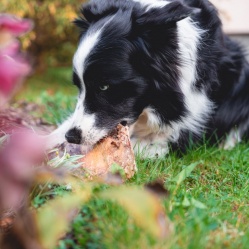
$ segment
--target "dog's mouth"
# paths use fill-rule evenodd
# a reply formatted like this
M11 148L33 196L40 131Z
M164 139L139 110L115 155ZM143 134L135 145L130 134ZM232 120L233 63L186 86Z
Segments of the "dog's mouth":
M115 132L116 134L116 131L117 127L121 124L123 126L130 126L129 122L125 120L124 120L120 122L116 125L109 131L107 135L106 135L100 139L95 143L91 146L93 147L97 144L101 142L101 141L107 137L112 136Z
M86 151L86 152L90 150L97 144L104 139L109 136L113 136L111 135L116 132L117 127L121 124L123 126L128 126L130 125L128 121L127 120L123 120L119 122L118 122L107 134L99 139L94 141L94 138L90 143L84 140L84 137L82 137L81 130L79 130L76 128L74 128L68 131L65 136L68 143L75 144L81 146L82 150Z

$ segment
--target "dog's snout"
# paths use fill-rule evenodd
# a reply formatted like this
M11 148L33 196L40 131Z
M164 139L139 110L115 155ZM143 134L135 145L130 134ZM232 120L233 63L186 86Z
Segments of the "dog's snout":
M67 142L76 144L80 144L82 143L82 139L81 130L77 128L72 128L74 129L70 129L65 135L65 139L66 137Z

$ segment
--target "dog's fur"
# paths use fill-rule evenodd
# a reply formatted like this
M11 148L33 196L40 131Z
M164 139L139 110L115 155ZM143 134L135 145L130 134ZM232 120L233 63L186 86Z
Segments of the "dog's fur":
M174 148L184 148L192 141L197 141L205 136L207 140L215 137L219 139L228 135L234 139L224 143L224 147L234 146L234 140L239 141L242 136L248 132L249 122L249 68L240 45L229 39L222 31L221 22L213 5L206 0L107 0L91 0L88 4L84 5L82 11L83 17L75 21L81 32L79 45L73 59L73 81L80 91L76 108L74 114L56 131L51 135L56 136L57 142L62 142L66 139L70 142L91 146L106 135L119 123L130 125L132 141L139 144L139 149L147 148L148 156L153 156L157 153L161 155L168 152L169 145Z

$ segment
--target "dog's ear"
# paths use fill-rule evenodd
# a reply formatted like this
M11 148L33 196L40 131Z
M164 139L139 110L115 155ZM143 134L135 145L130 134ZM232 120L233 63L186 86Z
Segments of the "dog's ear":
M79 17L77 18L72 22L80 29L80 33L82 34L88 29L89 25L89 24L83 17Z
M106 2L103 2L103 4L96 4L95 1L91 1L91 3L83 4L80 10L81 14L82 15L78 18L74 20L74 24L76 24L76 26L80 28L82 34L83 33L89 28L90 23L95 22L106 16L112 15L118 11L118 7L114 5L114 6L109 7Z
M83 13L84 6L82 6L80 10L81 15L72 22L78 27L80 31L80 35L84 34L89 27L90 24L89 23L84 16Z
M85 4L81 7L80 12L81 12L81 16L74 20L74 24L80 29L82 35L85 31L86 31L92 22L96 22L103 17L114 14L115 13L119 10L118 9L115 5L111 8L107 8L107 7L104 1L102 5L94 4L94 0L93 3L91 4Z
M118 0L120 1L114 0L90 0L88 3L84 4L81 10L81 12L84 17L89 23L96 22L101 19L105 17L114 15L118 12L123 13L131 10L134 5L134 2L130 0Z
M175 23L192 15L196 14L200 12L200 9L196 8L193 8L186 5L180 1L174 1L170 3L169 3L162 7L152 8L148 10L144 9L144 10L135 8L133 14L133 20L137 26L150 25L150 26L155 25L159 25Z
M100 10L96 8L93 7L96 7L91 5L87 5L83 8L82 12L84 16L88 22L95 22L106 16L112 15L116 13L118 10L119 9L114 6L112 8L102 9Z

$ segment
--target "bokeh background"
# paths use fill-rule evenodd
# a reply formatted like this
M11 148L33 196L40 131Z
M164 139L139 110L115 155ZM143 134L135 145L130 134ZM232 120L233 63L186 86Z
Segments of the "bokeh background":
M72 57L78 42L78 30L72 22L80 13L80 7L86 0L31 0L1 0L0 9L0 13L11 13L23 18L28 18L34 21L34 29L29 33L21 38L22 48L28 55L33 67L33 71L29 78L25 82L24 86L17 95L17 99L23 99L37 102L44 102L44 97L57 95L55 96L60 99L59 93L63 94L76 95L76 90L71 85L71 67ZM249 16L247 13L249 9L249 0L210 0L219 10L220 16L223 22L225 32L243 44L249 56Z
M77 29L72 23L73 21L79 13L80 6L87 1L81 0L38 0L34 1L26 0L1 0L0 12L6 12L14 14L21 17L33 19L34 25L34 29L22 39L23 49L27 50L30 57L37 72L42 72L49 67L61 67L70 66L73 53L77 45L78 34ZM224 28L227 33L233 36L241 38L242 42L249 46L246 39L249 34L249 16L247 13L249 9L249 0L211 0L212 3L216 5L220 12L220 15L224 24Z
M28 18L34 21L34 28L29 34L22 38L23 49L27 50L37 71L44 71L47 67L64 66L70 66L73 52L77 44L77 39L78 35L77 30L72 23L72 22L79 13L80 5L85 2L81 0L55 0L57 1L43 0L32 1L28 0L1 0L0 8L0 12L5 12L13 14L23 18Z
M60 123L73 109L76 101L77 92L76 88L72 85L71 67L72 57L77 46L79 33L78 30L72 22L80 13L80 8L85 1L83 0L57 0L53 1L49 0L1 0L0 7L0 13L10 13L22 18L27 18L33 21L34 26L31 32L21 37L21 46L23 51L28 57L33 69L31 73L22 86L16 93L10 104L20 106L27 105L27 103L33 103L42 107L44 112L33 112L31 109L30 113L38 116L42 116L47 121L53 124L56 118L56 123Z

